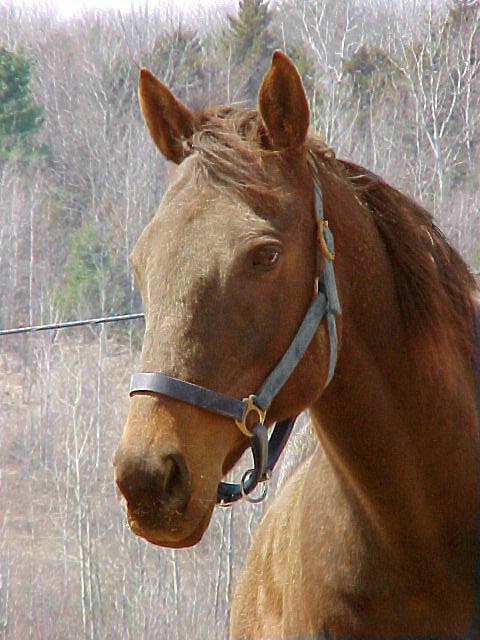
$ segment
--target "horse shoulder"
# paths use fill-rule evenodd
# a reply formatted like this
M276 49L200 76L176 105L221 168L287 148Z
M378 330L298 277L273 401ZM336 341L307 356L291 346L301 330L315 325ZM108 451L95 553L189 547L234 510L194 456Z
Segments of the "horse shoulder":
M310 460L306 460L287 481L268 509L255 534L248 552L245 565L239 579L231 608L231 639L259 638L283 637L285 589L295 578L295 564L299 558L299 550L300 532L296 530L300 521L299 510L303 507L301 498Z
M335 473L322 448L318 446L313 454L289 479L271 505L255 533L232 603L231 612L231 640L249 639L262 640L287 637L312 637L331 626L346 621L355 628L355 617L342 600L341 594L348 593L355 597L356 589L363 583L358 569L365 565L366 543ZM376 575L376 581L381 583L381 576Z

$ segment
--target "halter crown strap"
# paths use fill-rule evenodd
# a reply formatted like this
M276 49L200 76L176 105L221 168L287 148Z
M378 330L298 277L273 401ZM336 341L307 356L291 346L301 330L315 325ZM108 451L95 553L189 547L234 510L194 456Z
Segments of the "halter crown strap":
M335 316L341 312L333 266L335 251L333 235L324 219L322 193L318 183L314 179L315 213L318 233L319 249L317 259L318 268L323 267L316 280L316 295L288 349L257 392L248 398L239 400L204 387L157 372L136 373L131 377L130 395L151 392L173 398L213 413L234 419L241 431L249 437L254 460L254 468L245 473L240 484L221 482L218 489L217 502L223 505L228 505L243 497L247 497L259 483L269 478L294 426L295 417L276 424L269 442L266 428L263 424L266 412L305 354L322 320L326 317L330 347L329 368L325 387L331 381L336 365L338 345ZM252 411L256 412L258 419L252 428L247 426L247 419Z
M257 406L263 410L267 410L304 355L324 317L327 317L330 345L329 370L325 387L330 383L336 365L338 346L335 317L341 310L336 285L333 263L335 252L333 233L324 223L322 194L317 182L315 182L315 208L317 225L322 231L325 244L331 257L326 256L324 269L318 278L318 292L288 349L255 396Z

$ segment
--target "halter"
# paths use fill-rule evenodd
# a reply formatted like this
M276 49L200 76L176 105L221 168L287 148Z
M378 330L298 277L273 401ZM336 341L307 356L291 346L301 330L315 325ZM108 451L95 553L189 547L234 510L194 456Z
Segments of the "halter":
M217 504L227 506L244 497L251 502L260 502L266 496L266 483L261 497L255 498L250 495L257 485L268 480L287 442L296 420L296 416L277 423L274 427L270 439L264 423L268 409L303 357L323 319L327 320L330 348L329 366L325 388L333 377L336 364L338 343L335 316L341 312L333 266L335 252L333 235L324 217L322 193L318 181L314 178L315 216L317 227L317 275L315 281L315 297L287 351L256 393L240 400L192 383L157 372L132 374L129 396L145 392L167 396L216 414L233 419L242 433L249 438L255 466L244 473L239 484L220 482L217 492ZM323 257L326 261L323 271L319 272Z

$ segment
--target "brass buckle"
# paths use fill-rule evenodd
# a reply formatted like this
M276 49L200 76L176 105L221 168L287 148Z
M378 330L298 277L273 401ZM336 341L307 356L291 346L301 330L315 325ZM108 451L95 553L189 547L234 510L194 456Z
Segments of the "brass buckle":
M327 245L324 235L324 230L329 228L328 224L328 220L320 220L317 226L317 240L320 245L322 253L324 257L333 262L335 258L335 254L331 252Z
M247 403L241 420L235 420L235 423L242 433L251 439L253 437L253 433L249 429L246 424L248 416L253 411L257 413L258 419L256 422L263 424L265 420L266 415L266 411L260 409L255 403L255 397L253 394L243 400Z

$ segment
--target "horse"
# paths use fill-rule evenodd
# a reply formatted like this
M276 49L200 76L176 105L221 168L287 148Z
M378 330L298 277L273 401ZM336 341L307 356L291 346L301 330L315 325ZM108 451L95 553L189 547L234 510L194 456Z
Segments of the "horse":
M179 548L194 545L203 537L219 495L228 502L247 495L265 478L265 432L309 409L318 443L314 454L295 472L272 503L254 537L231 607L232 639L439 637L479 637L480 629L476 601L478 445L476 372L473 364L476 285L466 265L422 207L368 170L338 158L322 139L310 131L310 109L298 70L286 55L277 50L259 90L257 110L230 105L193 112L145 68L140 72L139 99L148 130L159 151L174 167L159 210L141 234L130 259L137 286L143 298L146 324L142 353L142 370L132 385L129 413L114 460L116 483L125 498L131 531L156 545ZM233 489L221 481L251 445L257 465ZM307 339L305 329L319 298L323 309ZM266 403L265 391L274 377L276 387Z

